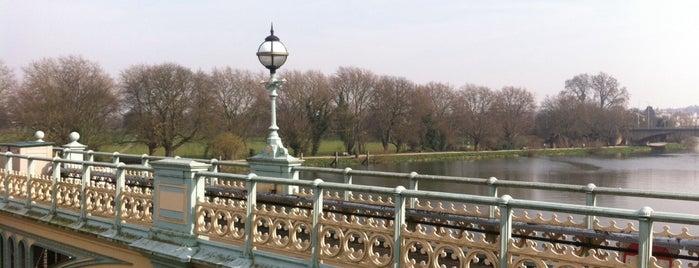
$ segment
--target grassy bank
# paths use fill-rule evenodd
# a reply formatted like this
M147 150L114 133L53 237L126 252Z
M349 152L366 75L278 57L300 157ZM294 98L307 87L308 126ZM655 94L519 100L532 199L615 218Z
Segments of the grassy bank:
M148 153L148 149L145 145L138 143L121 143L102 146L99 151L108 152L119 152L125 154L134 154L138 155ZM191 142L183 145L175 151L175 155L183 157L198 158L207 158L206 153L206 143ZM317 155L326 156L331 156L335 154L335 152L344 152L344 146L342 142L338 140L327 140L322 142ZM260 138L246 141L247 147L245 151L253 150L256 153L265 146L266 140ZM370 142L365 145L366 149L371 152L380 152L384 150L379 142ZM164 150L160 148L156 151L155 155L160 156L164 156ZM395 150L395 147L391 146L390 150Z
M643 146L620 146L616 147L584 148L576 148L521 150L486 151L458 152L415 153L389 154L383 154L369 155L369 163L374 164L387 163L410 162L448 161L461 160L477 160L499 158L535 157L540 156L613 156L615 157L637 155L650 153L650 148ZM353 156L337 158L337 167L356 166L366 164L366 155L359 155L358 157ZM313 166L330 166L335 159L326 157L310 157L305 159L304 165ZM682 148L677 144L668 144L668 151L678 151Z
M603 156L625 156L650 153L650 148L643 146L620 146L616 147L574 148L544 149L518 150L484 151L431 152L417 153L405 153L369 154L369 163L373 164L384 163L413 162L448 161L461 160L475 160L501 158L533 157L540 156L586 156L590 155ZM329 140L323 142L319 152L320 156L304 158L304 165L329 167L334 160L334 152L341 152L343 147L342 142L335 140ZM147 153L147 147L141 144L116 144L102 147L100 151L111 152L119 152L127 154L142 154ZM199 158L208 158L205 154L206 145L198 143L188 143L176 150L176 155L184 157ZM366 153L358 156L338 157L336 167L359 166L366 163ZM260 139L247 142L249 148L256 152L263 147L265 141ZM383 152L383 149L379 143L367 143L366 148L371 152ZM682 151L682 144L670 143L667 147L668 152ZM161 148L155 154L161 156L165 153Z

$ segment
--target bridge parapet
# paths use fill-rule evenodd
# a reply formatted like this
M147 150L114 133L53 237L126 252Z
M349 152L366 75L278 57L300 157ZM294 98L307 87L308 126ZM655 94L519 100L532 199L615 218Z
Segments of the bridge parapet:
M640 244L642 249L654 244L669 248L677 238L685 239L682 250L696 248L699 237L683 233L652 232L652 222L674 222L683 217L682 223L687 224L699 218L695 215L650 212L646 209L635 210L549 203L498 197L487 197L343 184L315 180L293 182L309 195L305 198L293 197L287 204L284 200L258 196L251 217L245 208L250 205L243 196L226 198L215 197L200 204L199 220L198 232L213 239L243 245L247 225L251 226L253 242L247 246L309 259L317 259L326 264L375 267L397 266L424 261L431 265L464 266L473 261L480 263L493 263L497 267L514 267L518 264L535 263L540 267L551 264L573 263L598 267L649 267L650 262L659 262L648 255L648 260L633 261L629 256L624 262L623 253L633 244ZM497 206L496 218L486 218L484 212L471 213L460 204ZM613 221L606 225L594 218L592 230L586 227L586 215L607 217L631 223L622 229ZM406 209L403 204L412 197L440 210ZM339 191L351 191L365 197L348 202L354 206L347 205ZM255 183L293 183L275 178L254 177ZM250 179L239 175L218 175L220 180L233 180L243 182ZM530 217L527 212L531 210L550 213L549 219L541 215ZM558 211L572 216L564 221L559 220ZM320 241L313 240L316 227ZM199 175L210 177L217 175L205 172ZM248 217L254 220L242 223Z
M490 179L422 175L415 173L398 173L295 167L295 171L325 172L342 175L346 183L312 181L218 172L206 164L184 159L174 159L149 163L153 167L52 158L40 158L8 154L8 159L26 159L50 163L54 170L51 174L31 175L13 171L6 164L0 185L2 210L27 217L37 217L51 224L67 225L76 230L90 232L159 255L159 262L167 258L167 252L177 252L174 261L210 265L217 262L224 266L236 264L283 266L330 266L403 267L423 263L430 267L480 265L490 264L494 267L515 267L520 264L542 267L567 263L583 266L608 267L652 267L668 260L675 268L687 263L697 265L699 237L687 230L671 232L670 227L653 232L653 224L666 223L697 229L699 221L698 215L657 212L644 208L636 210L596 207L597 195L614 195L699 201L698 195L575 185L532 183ZM501 187L512 187L582 193L586 195L586 204L563 204L521 200L496 195ZM483 196L425 191L417 187L426 181L482 185L488 187L490 196ZM408 180L408 189L351 184L352 176L383 176ZM256 191L260 185L288 185L300 189L290 196ZM191 244L182 244L180 240L153 235L153 231L166 225L172 233L189 235ZM82 169L61 169L69 165L80 165ZM157 191L159 179L168 188ZM658 247L670 249L660 256ZM182 221L170 226L179 216L183 216ZM166 216L160 225L157 214ZM186 199L177 201L173 193ZM157 195L166 191L165 198Z

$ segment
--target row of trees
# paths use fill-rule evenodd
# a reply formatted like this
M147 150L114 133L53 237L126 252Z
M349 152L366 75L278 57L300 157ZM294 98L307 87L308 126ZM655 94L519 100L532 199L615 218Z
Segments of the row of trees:
M340 67L333 75L326 75L318 71L285 70L279 74L287 80L277 100L278 122L284 143L295 154L317 154L323 139L340 139L348 153L363 153L367 142L380 141L385 151L432 151L474 149L512 149L544 142L566 146L577 143L612 142L629 127L627 110L628 92L612 77L604 73L594 75L580 74L565 82L565 89L555 96L547 97L538 109L534 96L529 90L519 87L505 87L497 90L469 84L456 88L448 84L436 82L417 84L402 77L378 75L369 70L353 67ZM195 71L177 64L136 65L124 70L116 80L104 72L98 64L77 56L38 60L25 67L22 80L16 78L13 71L0 62L0 101L5 108L0 115L4 129L42 130L52 137L62 137L73 130L81 133L83 142L93 147L114 142L114 137L123 137L147 145L151 154L158 148L164 148L166 155L172 155L177 148L188 142L220 143L222 138L243 140L266 136L269 122L269 97L260 82L267 79L267 73L227 68L214 69L209 72Z
M626 109L629 94L625 87L621 87L615 78L601 71L598 75L581 74L565 81L565 90L553 97L548 97L544 100L537 116L537 133L542 136L546 136L550 142L566 146L593 141L597 141L607 144L618 144L622 136L631 128L636 127L636 117L633 112Z

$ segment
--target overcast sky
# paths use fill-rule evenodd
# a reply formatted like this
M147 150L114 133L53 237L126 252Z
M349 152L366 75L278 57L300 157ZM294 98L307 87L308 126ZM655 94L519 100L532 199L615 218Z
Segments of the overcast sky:
M401 76L418 83L445 82L457 87L470 83L497 89L507 86L523 87L534 93L538 102L563 90L565 80L581 73L595 74L602 71L614 76L630 92L630 107L676 108L699 104L699 1L461 1L361 0L329 1L19 1L0 0L0 58L21 77L21 68L38 59L78 54L99 64L115 78L130 65L172 62L197 70L209 71L216 66L254 70L264 70L255 57L258 46L269 33L270 22L274 22L276 34L286 45L291 55L283 69L318 70L330 75L340 66L354 66L368 69L378 74Z

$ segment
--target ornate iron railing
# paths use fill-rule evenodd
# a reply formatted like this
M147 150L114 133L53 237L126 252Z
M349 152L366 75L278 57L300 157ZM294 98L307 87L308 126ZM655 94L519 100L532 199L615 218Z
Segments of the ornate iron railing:
M113 221L114 226L120 226L124 222L145 226L152 225L153 198L152 189L153 170L148 167L88 161L77 161L58 158L44 158L4 153L5 165L0 171L2 175L2 185L0 189L4 203L10 200L21 201L25 209L40 208L53 215L59 210L63 213L76 217L83 222L92 216ZM26 159L28 164L27 173L11 170L13 159ZM49 174L35 174L34 170L37 163L48 166Z
M207 172L201 172L198 176L216 177L221 181L236 181L226 185L246 185L246 190L226 196L210 196L198 204L198 234L245 246L245 252L252 254L253 248L308 258L313 262L344 266L383 267L488 267L682 267L683 263L696 268L699 249L699 236L689 234L686 229L673 234L667 226L661 231L653 232L653 223L671 223L698 226L698 215L655 212L646 207L636 210L562 204L513 199L508 196L489 197L415 190L408 190L401 186L393 188L315 181L293 181L285 179ZM304 194L282 199L256 194L258 184L288 184L299 186ZM479 205L496 208L494 217L482 212L473 213L465 207ZM586 223L590 216L615 219L606 224L595 218L590 229ZM540 215L529 217L527 211L548 211L553 215L547 219ZM619 228L615 220L625 220L631 223L625 228ZM565 220L559 220L555 213L575 215ZM416 201L416 208L408 208L409 199ZM352 191L348 200L338 193ZM431 200L430 205L424 205L422 200ZM383 195L384 199L366 197Z
M699 215L658 212L646 207L635 210L594 206L596 196L606 194L698 201L697 195L690 194L610 189L602 187L514 182L501 180L377 172L297 167L295 171L320 171L350 176L346 183L286 179L217 172L216 165L211 170L197 173L197 179L207 180L206 195L197 197L195 231L211 240L242 247L244 256L254 256L253 250L261 250L309 260L310 265L324 264L342 266L385 267L669 267L699 267L699 237L687 228L699 226ZM153 224L153 169L143 162L136 165L25 156L5 153L5 168L1 170L0 202L18 204L27 209L44 209L50 214L72 215L83 221L99 218L118 230L126 224L148 227ZM497 197L497 186L576 192L588 194L588 203L584 205L564 204L512 199L508 195ZM492 196L481 196L418 190L419 180L448 181L489 185ZM407 177L411 190L401 186L394 188L351 184L351 176L359 175ZM290 196L258 192L257 187L266 184L294 185L300 190ZM26 159L29 171L25 174L11 170L13 159ZM653 226L660 223L674 224L686 227L678 231L666 226L659 231L654 231ZM48 165L49 174L33 174L36 163ZM530 211L539 212L532 217Z

